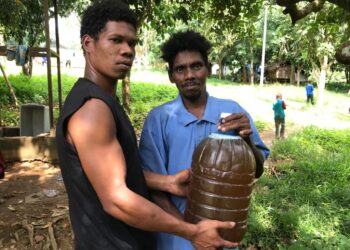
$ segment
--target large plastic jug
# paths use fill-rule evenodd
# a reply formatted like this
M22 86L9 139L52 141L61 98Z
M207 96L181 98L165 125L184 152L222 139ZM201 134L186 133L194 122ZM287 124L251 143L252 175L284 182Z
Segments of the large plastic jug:
M241 242L247 229L247 223L248 211L255 175L256 164L254 155L251 149L248 145L241 137L222 134L211 134L198 145L193 153L191 171L191 178L185 214L185 220L192 223L196 223L203 219L213 219L223 221L232 221L236 222L235 228L220 230L220 235L225 239L234 242Z

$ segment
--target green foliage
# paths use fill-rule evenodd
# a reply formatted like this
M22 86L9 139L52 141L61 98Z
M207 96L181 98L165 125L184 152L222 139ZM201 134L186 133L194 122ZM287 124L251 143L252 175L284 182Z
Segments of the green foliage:
M143 125L143 122L150 109L163 103L175 98L178 92L174 86L149 84L150 83L131 83L131 111L130 118L135 128L135 130L139 132ZM36 103L46 105L48 105L48 101L47 80L46 76L37 76L29 77L21 74L14 76L9 76L9 79L12 84L17 97L21 104L30 103ZM10 94L5 84L4 79L0 76L0 92L2 93L0 97L1 112L3 124L7 126L15 126L19 124L19 110L12 106L12 102ZM62 91L63 101L76 81L76 77L66 75L62 75ZM59 114L58 109L57 79L54 75L53 80L54 119L56 123ZM118 90L118 99L122 101L121 90Z
M326 130L313 127L308 127L285 139L274 143L271 156L273 161L277 161L276 170L279 175L278 179L268 173L261 178L259 188L253 199L249 228L246 241L252 241L264 249L347 249L350 243L349 214L350 186L349 182L350 174L350 130Z
M6 6L6 8L0 8L0 27L3 26L3 30L1 32L4 37L5 41L9 41L13 40L17 43L25 43L31 46L37 46L39 43L44 41L44 9L43 5L44 1L30 0L22 1L4 0L0 0L0 6ZM78 1L74 0L57 0L58 8L58 14L61 16L66 16L79 6L82 0ZM53 17L52 8L49 8L49 16ZM53 1L48 1L50 5L49 7L53 7Z
M226 85L233 86L238 85L240 84L231 81L225 80L221 80L216 77L213 76L211 77L207 80L207 83L215 86L221 86Z
M145 83L131 84L131 107L130 118L137 134L139 134L142 128L145 119L149 111L153 108L164 103L173 99L177 96L178 91L174 86L160 85ZM119 98L121 98L120 95L119 93Z
M48 85L46 76L36 76L30 77L23 74L17 75L11 75L8 77L13 87L19 102L23 104L28 103L36 103L46 105L48 105ZM4 105L8 105L12 102L9 90L7 88L3 77L0 77L0 87L1 93L5 93L0 97L0 102ZM65 97L66 96L76 80L76 78L66 75L62 75L62 96ZM57 82L57 78L55 75L52 80L53 93L53 97L54 103L58 102Z
M350 87L350 85L344 82L330 82L329 84L328 82L325 88L330 91L332 91L338 93L347 93L349 91Z
M0 105L0 114L1 124L4 125L12 127L17 126L18 126L19 114L19 109L16 108L12 106L4 106Z
M8 77L14 89L17 98L20 104L37 103L37 104L48 105L48 85L46 76L36 76L30 77L23 74L17 75L11 75ZM3 77L0 77L0 105L7 108L1 108L2 117L4 125L11 126L15 126L19 124L19 110L13 106L13 105L10 93L6 85ZM70 76L66 75L62 75L62 93L63 101L66 96L70 90L77 78ZM58 100L57 81L57 77L53 75L53 91L54 113L54 120L56 121L58 117Z
M266 122L257 120L258 121L254 121L254 123L258 131L261 132L264 130L265 130L271 127L271 124L270 124Z

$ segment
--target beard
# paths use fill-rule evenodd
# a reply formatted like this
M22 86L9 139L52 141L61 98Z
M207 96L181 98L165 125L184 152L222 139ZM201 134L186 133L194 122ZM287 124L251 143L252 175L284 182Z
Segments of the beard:
M206 92L205 82L203 83L199 81L194 81L196 80L192 81L189 81L185 82L181 85L177 85L179 91L182 97L191 102L194 102L199 101Z
M182 92L182 94L183 98L184 98L192 102L193 102L197 101L201 99L203 93L202 93L201 89L197 88L199 89L195 89L190 91L186 91Z

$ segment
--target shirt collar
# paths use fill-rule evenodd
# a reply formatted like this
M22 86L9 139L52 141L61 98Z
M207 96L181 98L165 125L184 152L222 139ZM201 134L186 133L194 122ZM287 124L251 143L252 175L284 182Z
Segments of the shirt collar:
M182 101L182 99L180 95L179 94L175 100L176 105L176 109L175 112L178 118L181 125L186 126L194 122L199 121L194 115L187 111ZM204 115L202 118L202 121L206 121L214 124L218 123L220 115L212 97L207 93L207 102L205 110Z

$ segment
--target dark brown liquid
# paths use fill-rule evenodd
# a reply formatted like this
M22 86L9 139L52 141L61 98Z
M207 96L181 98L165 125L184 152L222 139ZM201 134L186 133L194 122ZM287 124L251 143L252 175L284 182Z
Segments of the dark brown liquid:
M187 203L187 207L185 213L185 220L192 223L196 223L203 219L213 219L223 221L232 221L236 222L235 228L231 229L220 230L220 235L225 239L234 242L241 242L247 229L247 221L248 211L254 179L256 165L254 156L249 146L239 137L233 137L233 139L216 139L210 137L203 140L197 147L192 157L191 178Z

